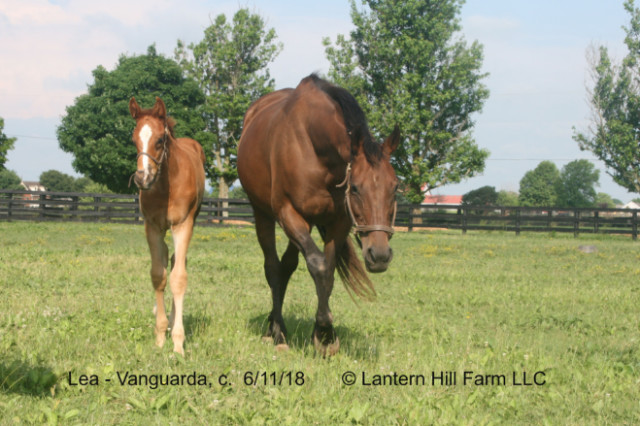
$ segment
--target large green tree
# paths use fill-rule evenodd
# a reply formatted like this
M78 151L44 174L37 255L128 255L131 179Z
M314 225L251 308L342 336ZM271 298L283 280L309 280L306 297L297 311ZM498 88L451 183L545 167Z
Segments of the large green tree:
M494 186L483 186L483 187L470 191L462 196L462 205L496 205L498 200L498 193Z
M330 63L329 77L336 83L348 89L356 96L366 113L374 133L381 137L389 134L396 123L401 126L404 141L395 152L393 162L399 176L403 179L407 198L417 204L423 200L423 192L450 183L455 183L483 171L488 152L478 147L472 135L474 125L473 114L479 112L490 93L482 82L487 74L482 72L483 48L477 41L469 45L460 34L461 29L459 15L464 0L362 0L366 7L358 10L355 0L351 0L351 16L355 28L348 39L340 34L334 44L325 38L326 53Z
M4 119L0 117L0 171L5 169L5 165L7 160L7 154L9 150L13 149L16 138L11 138L7 136L3 133L4 125Z
M0 189L13 190L22 190L26 189L21 185L21 179L14 171L6 169L0 169Z
M100 66L93 71L94 82L88 86L88 93L78 97L73 105L68 107L57 132L60 146L65 151L74 154L73 168L98 183L106 185L110 190L120 193L134 191L128 187L129 178L136 168L136 150L131 138L135 123L128 110L129 99L134 95L142 107L149 107L154 104L156 96L160 96L167 106L169 114L177 120L176 132L178 136L193 137L205 128L199 109L204 101L204 97L196 82L190 78L185 78L182 69L174 60L158 54L152 45L145 55L121 57L115 69L111 72Z
M56 170L47 170L49 171L42 172L39 179L40 184L44 186L48 191L55 192L72 192L76 189L75 184L75 179L74 177Z
M599 172L590 161L583 159L573 161L565 165L562 169L560 175L557 192L558 196L558 205L564 207L591 207L595 205L597 193L594 187L599 186Z
M520 205L525 206L540 206L551 207L556 205L558 201L558 188L560 180L560 172L554 163L550 161L543 161L533 170L528 171L520 181L519 197L518 200Z
M198 137L209 142L207 175L218 188L220 198L227 198L231 184L237 179L236 162L237 144L241 134L244 114L252 102L261 96L273 91L275 84L269 73L268 66L282 50L281 44L277 43L275 30L267 28L264 18L243 8L235 13L230 23L223 14L217 16L211 25L205 29L203 41L186 46L179 40L175 54L186 73L197 81L206 97L206 104L201 110L207 128Z
M640 9L634 6L634 0L626 0L624 6L631 18L629 27L625 27L626 36L625 41L628 52L621 64L613 64L606 47L602 46L594 54L592 68L594 87L590 94L592 114L591 123L587 131L580 132L574 127L574 139L582 150L589 150L605 163L608 172L614 181L631 192L640 193Z

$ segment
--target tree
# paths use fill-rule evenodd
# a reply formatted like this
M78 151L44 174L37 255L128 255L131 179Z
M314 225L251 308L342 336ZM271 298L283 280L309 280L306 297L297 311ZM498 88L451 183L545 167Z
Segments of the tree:
M498 194L493 186L483 186L483 187L470 191L463 196L462 201L462 205L496 205L498 198Z
M186 74L196 80L206 97L206 102L201 111L206 123L206 129L197 136L206 141L209 148L207 166L207 175L219 189L219 197L228 198L229 188L237 178L235 161L237 143L241 134L244 114L252 102L263 95L274 90L275 84L269 73L268 66L281 51L282 46L275 41L277 37L274 29L267 29L264 19L258 15L250 13L248 9L240 9L235 14L230 24L224 14L218 15L211 25L204 31L204 38L201 42L187 46L179 40L175 54Z
M519 206L518 197L518 193L512 191L502 190L498 192L497 204L500 206Z
M405 187L405 196L413 203L421 202L426 191L473 176L482 171L489 153L476 145L471 133L475 124L471 115L480 111L490 92L481 81L488 75L480 71L483 59L482 45L474 41L469 47L460 34L459 15L463 0L409 0L401 2L394 0L364 0L367 10L357 10L355 0L351 0L351 16L355 29L348 38L339 35L334 46L328 38L323 40L330 63L329 78L351 91L365 110L374 133L380 137L388 135L396 124L400 124L406 141L394 152L393 164Z
M130 176L136 169L136 148L130 140L135 123L128 110L129 99L134 95L141 105L153 106L156 96L160 96L167 106L169 112L177 121L176 134L193 137L205 128L198 108L204 101L204 97L194 80L184 77L181 67L174 61L157 54L155 47L150 45L146 55L127 57L122 55L114 71L108 71L101 65L93 71L94 82L88 87L88 93L78 97L73 105L68 107L57 132L60 146L63 150L74 155L73 167L77 171L119 193L133 192L128 185Z
M558 198L557 191L560 180L560 172L552 161L542 161L534 170L528 171L520 181L519 200L520 205L525 206L545 206L550 207L556 205Z
M573 161L565 165L562 169L557 191L558 197L557 204L562 207L591 207L595 205L596 201L596 193L595 186L599 186L599 172L592 163L587 160L582 159Z
M601 208L614 208L619 204L623 204L621 203L616 203L616 199L615 201L609 194L601 192L600 192L596 194L595 205L596 207Z
M624 28L626 35L625 42L628 52L621 64L613 64L606 47L602 46L594 53L591 72L594 83L594 89L589 93L592 113L591 123L586 133L578 132L574 126L573 138L579 145L581 150L589 150L605 163L607 170L615 182L632 192L640 193L640 9L634 6L634 0L626 0L624 6L631 18L629 27Z
M40 184L44 186L48 191L55 192L72 192L76 189L74 177L56 170L49 170L41 173L39 180Z
M14 171L6 169L0 169L0 189L11 190L22 190L26 189L21 185L22 180Z
M4 119L0 117L0 171L5 170L5 166L7 159L7 154L9 150L13 149L16 138L10 138L3 133L4 125Z

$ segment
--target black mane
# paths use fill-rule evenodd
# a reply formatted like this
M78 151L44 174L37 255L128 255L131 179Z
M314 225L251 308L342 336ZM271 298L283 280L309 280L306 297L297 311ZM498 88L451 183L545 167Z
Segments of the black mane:
M353 148L358 146L361 140L366 159L369 163L373 164L380 160L382 156L381 144L374 142L366 120L365 114L355 98L345 89L334 85L320 78L315 74L311 74L308 78L321 90L331 97L341 107L343 114L344 122L352 142L352 156L356 155Z

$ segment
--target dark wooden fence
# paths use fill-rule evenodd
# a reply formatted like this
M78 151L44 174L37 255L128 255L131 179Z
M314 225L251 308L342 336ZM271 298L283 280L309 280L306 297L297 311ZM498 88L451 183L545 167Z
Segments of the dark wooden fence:
M0 190L0 220L27 221L64 221L109 222L143 224L143 217L139 207L138 194L132 195L45 192L19 191ZM253 223L253 212L248 200L209 198L204 198L197 221L197 225L216 225L222 222L228 224Z
M466 230L505 231L518 233L523 232L568 232L577 236L581 233L620 234L631 235L635 241L638 235L638 210L622 209L593 209L585 208L575 209L524 207L435 205L416 205L400 204L398 208L395 226L411 231L420 228L441 228ZM143 218L139 210L138 195L38 192L0 190L0 220L113 222L143 224ZM247 200L204 198L197 224L208 226L228 224L254 223L252 209Z
M399 205L395 225L397 227L407 227L409 231L418 228L436 228L459 229L465 232L469 230L502 231L515 232L517 236L522 232L549 232L572 233L577 237L581 233L621 234L630 235L636 241L638 234L638 210L613 208L578 208L572 209L552 207L512 207L490 206L426 205L415 206L409 205Z

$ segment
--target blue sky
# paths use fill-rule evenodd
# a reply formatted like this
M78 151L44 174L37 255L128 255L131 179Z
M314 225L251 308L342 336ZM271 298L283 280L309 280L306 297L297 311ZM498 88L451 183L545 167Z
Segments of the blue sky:
M97 2L82 0L1 0L0 5L0 116L5 119L5 133L18 138L7 165L26 180L36 180L43 171L54 169L73 174L70 155L60 151L54 132L66 110L92 81L91 71L100 65L112 70L121 54L144 54L149 45L155 43L159 52L171 56L177 40L198 42L212 18L221 13L231 16L240 6L246 6L262 15L278 34L284 50L270 68L278 88L295 86L300 79L313 71L326 72L328 68L321 39L348 33L351 27L348 0L318 2L250 0L246 1L150 0ZM588 124L589 112L586 87L590 83L586 54L589 45L607 45L618 59L625 55L622 26L629 21L621 1L549 1L468 0L461 11L462 35L469 41L477 40L485 46L484 70L490 74L485 82L492 93L481 114L476 114L474 135L478 144L491 152L485 172L460 184L436 189L439 194L461 194L485 185L516 191L524 173L536 167L540 160L552 160L560 168L569 161L580 158L592 159L601 172L599 189L625 202L639 195L628 193L607 176L603 165L588 152L581 152L572 138L572 125L584 130Z

